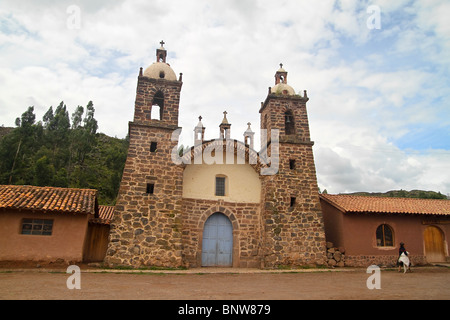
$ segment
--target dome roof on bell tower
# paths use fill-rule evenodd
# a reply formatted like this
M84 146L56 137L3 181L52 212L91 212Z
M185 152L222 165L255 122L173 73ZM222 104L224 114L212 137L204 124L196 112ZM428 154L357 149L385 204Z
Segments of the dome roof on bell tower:
M276 94L280 94L295 95L295 90L289 85L284 83L281 83L277 84L271 88L271 93Z
M164 79L174 81L178 80L177 79L176 74L170 66L170 65L164 62L155 62L146 69L145 70L143 74L144 76L155 79Z

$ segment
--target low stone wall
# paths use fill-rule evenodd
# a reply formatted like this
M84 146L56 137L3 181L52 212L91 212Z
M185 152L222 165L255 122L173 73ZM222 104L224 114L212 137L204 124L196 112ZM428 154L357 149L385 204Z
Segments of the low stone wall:
M334 247L333 243L329 242L326 243L327 265L330 267L344 267L345 265L345 257L346 259L345 252L345 248L341 247Z
M332 242L326 242L327 250L327 265L330 267L367 267L371 265L376 265L382 267L397 267L397 263L398 255L349 255L345 254L345 247L335 247ZM427 263L426 257L423 255L412 255L411 253L410 258L412 266L419 265L426 265Z
M356 255L354 256L346 256L345 266L354 267L367 267L371 265L376 265L382 267L396 267L397 263L398 255ZM418 265L427 265L426 257L422 255L410 255L410 259L413 266Z

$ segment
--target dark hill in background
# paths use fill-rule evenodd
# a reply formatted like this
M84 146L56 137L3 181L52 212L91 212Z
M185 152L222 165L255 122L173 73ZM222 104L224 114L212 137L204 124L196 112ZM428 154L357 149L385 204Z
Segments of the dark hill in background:
M439 192L432 191L414 190L409 191L401 190L392 190L384 193L378 192L361 192L347 193L345 194L360 196L366 196L389 197L412 198L433 199L447 199L447 196L442 194Z

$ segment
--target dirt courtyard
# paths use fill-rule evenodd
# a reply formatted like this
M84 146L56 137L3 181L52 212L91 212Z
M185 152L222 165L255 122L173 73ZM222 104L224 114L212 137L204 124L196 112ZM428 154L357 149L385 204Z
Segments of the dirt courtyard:
M222 269L198 269L182 271L147 271L139 272L123 271L82 270L79 277L81 289L68 289L67 281L70 276L64 269L57 270L27 269L0 269L0 300L16 299L21 300L131 300L300 300L328 300L338 299L351 300L355 299L362 300L431 299L450 300L450 267L417 267L410 273L403 274L392 269L386 270L380 269L380 289L368 289L367 280L372 274L363 269L277 271Z

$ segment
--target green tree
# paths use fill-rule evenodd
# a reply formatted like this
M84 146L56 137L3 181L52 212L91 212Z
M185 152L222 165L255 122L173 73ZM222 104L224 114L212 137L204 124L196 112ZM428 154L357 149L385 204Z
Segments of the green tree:
M87 132L92 135L96 133L98 128L98 124L96 119L94 117L95 109L92 101L89 101L87 106L86 109L86 116L84 119L84 127Z
M46 113L44 114L43 118L44 128L46 129L50 129L50 127L54 122L54 115L52 106L50 106L50 107Z
M82 106L78 106L76 110L72 115L72 129L77 129L81 127L81 125L83 118L84 109Z
M53 180L55 173L55 169L47 157L48 156L44 156L42 157L36 161L34 176L34 184L38 186L51 186L53 182Z
M35 150L35 138L34 133L35 129L34 125L36 117L34 113L34 107L30 106L22 115L20 119L16 118L16 125L19 125L15 132L11 147L15 150L15 154L11 166L8 183L12 183L15 175L21 172L22 178L27 177L26 181L30 179L29 169L31 160L30 156Z
M90 100L85 108L78 106L70 117L66 105L62 101L56 109L50 106L41 121L36 122L34 107L29 107L16 122L17 127L10 131L0 139L0 184L26 184L44 186L85 188L93 188L99 191L99 204L114 204L117 194L127 154L129 141L128 137L124 139L113 138L97 132L98 124L95 118L95 109L93 104Z

